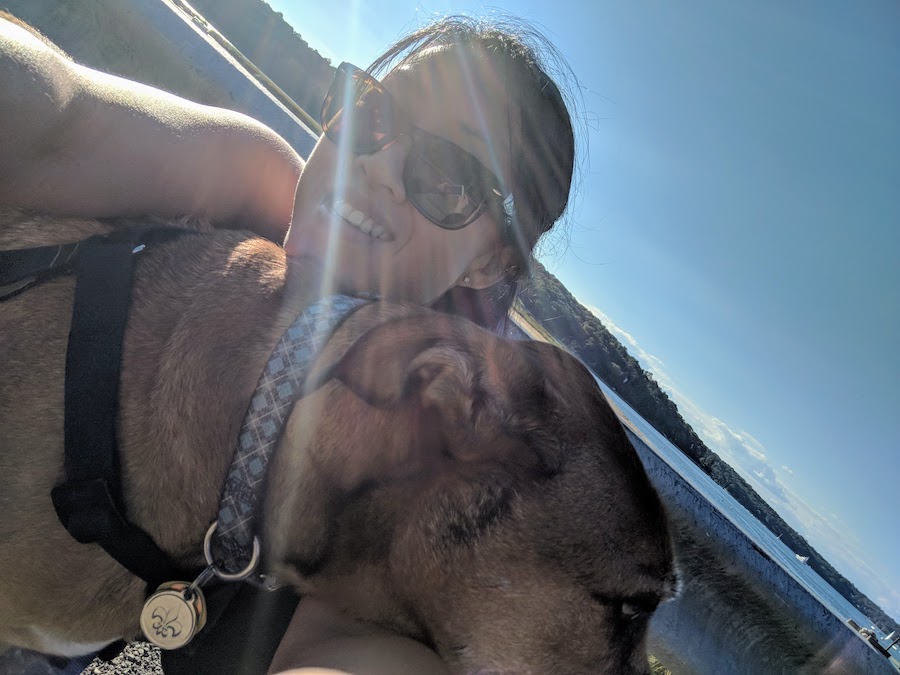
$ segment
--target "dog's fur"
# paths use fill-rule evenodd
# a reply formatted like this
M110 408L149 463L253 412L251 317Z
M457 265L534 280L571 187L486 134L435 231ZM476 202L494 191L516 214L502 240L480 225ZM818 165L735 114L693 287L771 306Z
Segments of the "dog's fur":
M616 418L586 369L570 355L545 344L506 341L460 319L418 308L381 303L365 306L342 324L319 355L309 379L318 387L295 405L272 465L264 511L264 555L269 567L304 593L329 597L349 614L432 644L454 672L539 673L646 673L644 639L650 612L675 586L671 546L662 507ZM211 231L158 246L139 254L124 350L119 423L121 461L129 516L184 565L200 566L203 535L216 514L222 484L247 404L268 355L285 328L313 297L318 270L286 260L281 248L242 232ZM64 367L74 280L62 277L0 304L0 642L65 655L84 653L118 637L136 637L145 586L94 545L78 545L62 527L51 505L50 490L62 480ZM0 250L66 242L108 230L116 224L25 216L0 209Z

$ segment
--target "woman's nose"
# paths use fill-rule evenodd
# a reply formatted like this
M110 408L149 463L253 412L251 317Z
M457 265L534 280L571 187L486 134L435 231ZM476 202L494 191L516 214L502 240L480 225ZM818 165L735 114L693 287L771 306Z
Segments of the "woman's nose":
M356 159L364 174L368 183L372 187L385 187L391 194L392 199L398 203L406 202L406 195L403 176L406 160L412 144L411 138L406 134L402 134L383 148L373 154L365 155L359 155Z

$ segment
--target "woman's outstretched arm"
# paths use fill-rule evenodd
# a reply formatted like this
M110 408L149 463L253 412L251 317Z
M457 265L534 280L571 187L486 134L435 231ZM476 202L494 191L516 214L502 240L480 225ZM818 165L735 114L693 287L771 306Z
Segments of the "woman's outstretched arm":
M302 598L269 668L269 673L289 675L447 675L448 672L439 656L423 644L368 624L363 624L343 616L329 604L313 598Z
M241 223L281 243L289 225L297 180L303 163L286 141L262 124L236 112L199 105L155 89L80 66L24 28L0 17L0 203L45 212L90 217L149 214L171 217L189 214L204 216L218 224Z

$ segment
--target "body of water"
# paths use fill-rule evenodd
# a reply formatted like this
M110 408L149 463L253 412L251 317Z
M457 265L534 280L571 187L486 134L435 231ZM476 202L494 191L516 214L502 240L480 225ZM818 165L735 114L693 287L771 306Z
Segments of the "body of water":
M863 627L872 627L872 622L811 568L797 559L795 552L790 549L723 488L716 483L682 452L670 442L602 381L596 378L599 386L625 423L638 435L691 486L711 503L758 547L767 554L792 577L813 595L821 604L844 622L849 618Z

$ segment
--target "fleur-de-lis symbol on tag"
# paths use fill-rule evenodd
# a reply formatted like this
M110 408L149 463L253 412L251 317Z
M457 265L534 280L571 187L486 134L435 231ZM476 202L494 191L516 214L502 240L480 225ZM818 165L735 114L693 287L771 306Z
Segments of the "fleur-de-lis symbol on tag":
M179 611L178 607L167 610L161 607L157 607L152 614L153 622L152 626L157 635L163 638L177 637L181 634L182 628L181 624L178 620L179 616Z

